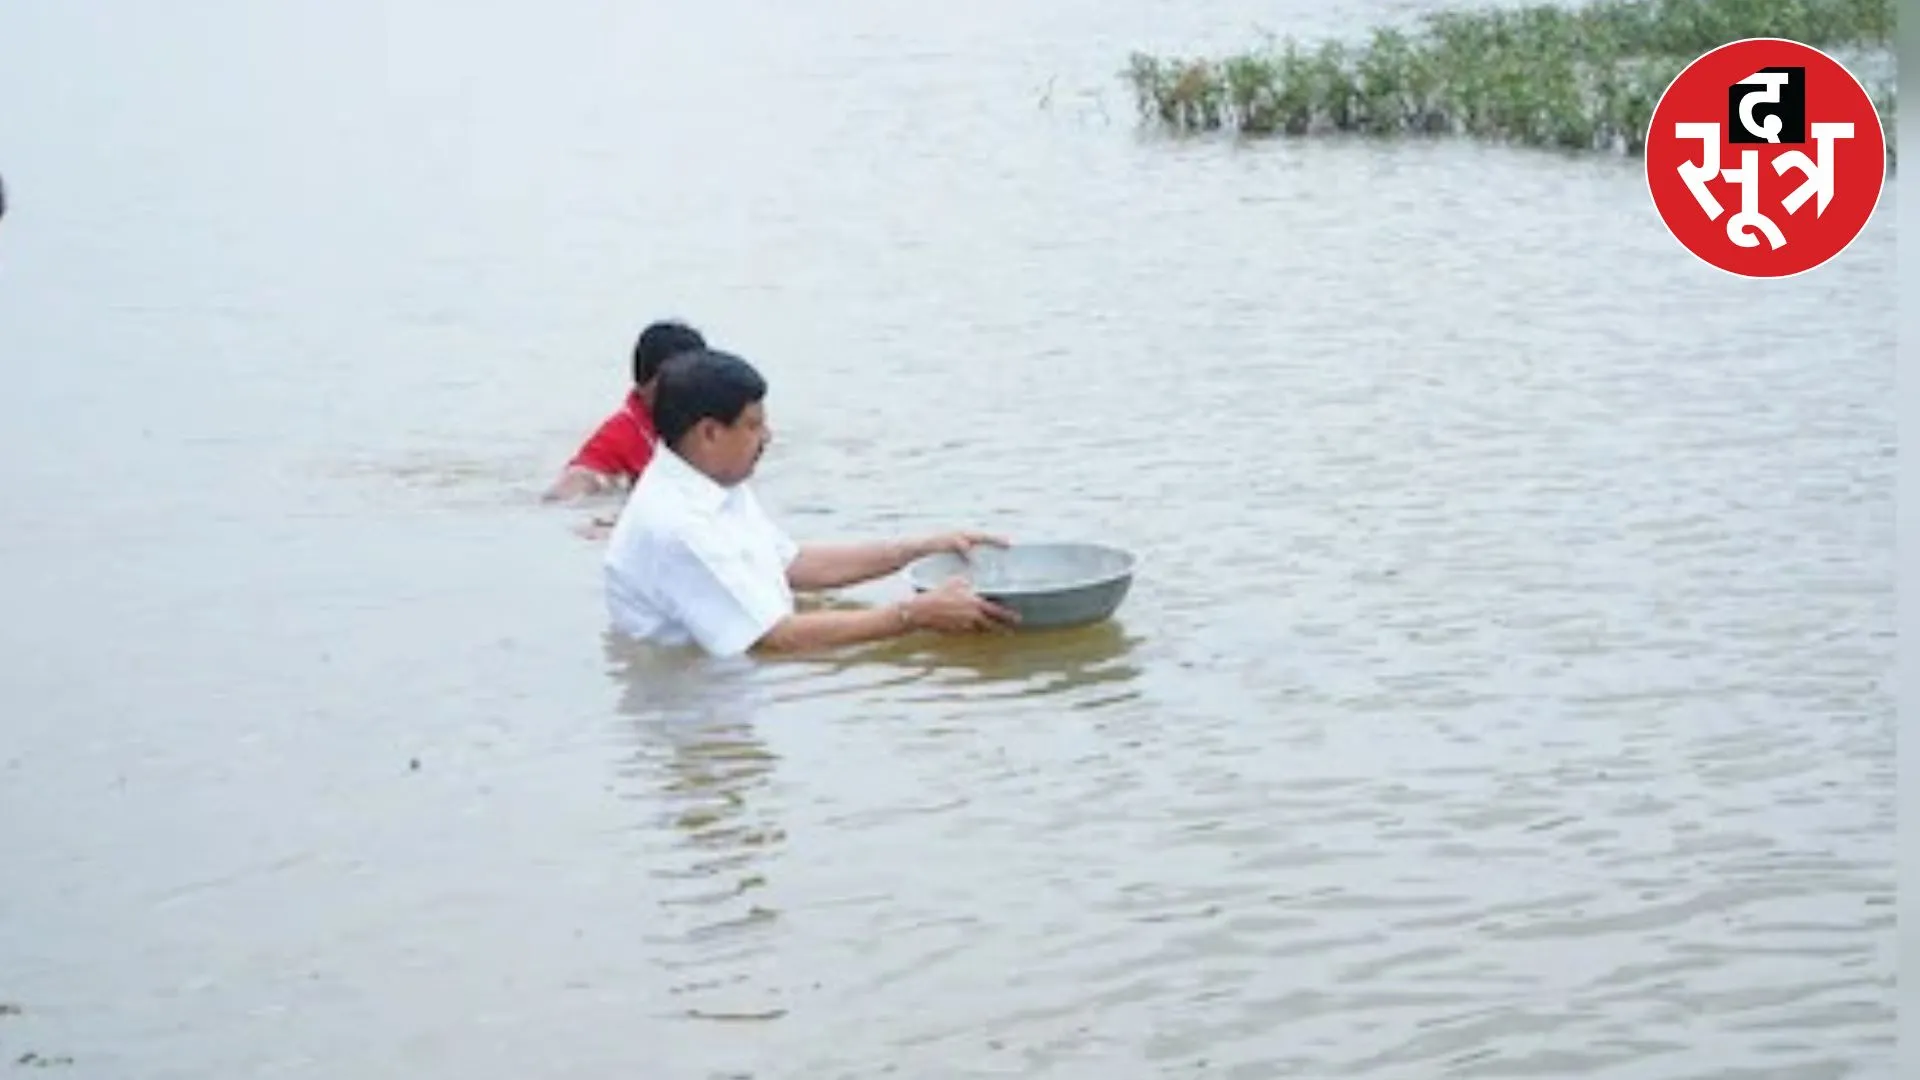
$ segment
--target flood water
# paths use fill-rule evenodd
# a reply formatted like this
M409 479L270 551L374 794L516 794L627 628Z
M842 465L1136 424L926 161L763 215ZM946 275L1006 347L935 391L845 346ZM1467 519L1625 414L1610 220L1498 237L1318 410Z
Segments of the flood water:
M0 410L0 1064L47 1064L58 1077L852 1077L1877 1078L1894 1076L1894 192L1840 260L1788 282L1743 283L1693 260L1660 226L1636 162L1448 144L1170 142L1139 133L1116 73L1133 47L1193 51L1354 29L1413 9L1385 3L837 3L156 4L16 4L0 37L0 350L10 377ZM583 509L536 506L537 490L620 395L633 334L660 315L684 315L767 372L776 437L761 495L802 540L975 527L1128 546L1141 572L1116 622L1048 637L904 642L821 661L704 665L610 641Z

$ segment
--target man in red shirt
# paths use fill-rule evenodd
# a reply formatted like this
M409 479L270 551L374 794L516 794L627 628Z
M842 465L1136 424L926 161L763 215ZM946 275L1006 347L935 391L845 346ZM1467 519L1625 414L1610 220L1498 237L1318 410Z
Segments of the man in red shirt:
M679 321L661 321L648 326L640 335L633 352L633 388L620 409L604 420L582 445L543 497L546 502L565 500L631 487L653 458L657 437L651 412L655 385L661 365L673 356L706 348L706 342L697 330Z

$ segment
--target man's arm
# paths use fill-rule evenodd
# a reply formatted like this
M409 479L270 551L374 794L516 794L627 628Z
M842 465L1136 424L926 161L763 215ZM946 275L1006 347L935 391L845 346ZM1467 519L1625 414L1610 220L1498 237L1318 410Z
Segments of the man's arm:
M918 610L926 606L917 599L869 609L795 612L770 583L757 581L752 566L731 558L726 548L699 534L680 537L663 552L659 579L670 605L698 642L711 655L726 657L748 652L784 654L810 653L897 636L919 628Z
M963 554L977 545L1006 546L1005 538L986 533L963 531L904 541L835 544L810 544L798 548L798 553L788 564L787 577L790 587L799 591L828 589L863 583L895 572L921 556L949 551Z
M865 610L817 611L793 614L780 619L749 648L759 653L807 653L900 636L918 630L934 630L951 633L984 632L1018 623L1014 612L972 593L962 582L954 581L934 590L886 606Z
M807 653L889 638L924 629L952 632L984 631L1017 621L1012 612L974 595L960 580L886 606L862 610L797 612L776 581L769 584L756 564L737 558L731 546L703 530L694 529L675 536L659 554L657 582L669 607L708 654L725 657L747 653ZM875 551L847 557L877 559ZM789 563L790 568L800 560L797 553Z
M925 552L919 544L903 541L803 545L786 569L789 586L798 591L808 591L837 588L858 584L894 573Z
M651 449L642 442L636 443L631 420L620 412L602 422L582 444L555 482L541 497L544 502L566 501L613 491L629 486L651 457Z
M907 604L893 604L880 607L855 610L825 610L795 613L781 619L754 643L750 650L759 653L784 654L802 654L882 640L906 634L918 628Z
M579 465L569 465L541 497L543 502L569 501L618 489L622 485L619 478Z

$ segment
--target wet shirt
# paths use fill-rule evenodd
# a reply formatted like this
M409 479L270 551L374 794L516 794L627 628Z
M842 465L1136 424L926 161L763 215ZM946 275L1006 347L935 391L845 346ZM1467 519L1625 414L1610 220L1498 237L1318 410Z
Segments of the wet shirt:
M606 475L633 479L643 474L654 456L658 436L650 411L637 392L632 391L620 410L608 417L584 443L568 465Z
M797 543L767 516L748 483L724 488L663 447L632 491L608 541L603 563L606 602L615 631L662 645L697 645L711 655L726 657L742 654L796 608L786 572L799 551Z

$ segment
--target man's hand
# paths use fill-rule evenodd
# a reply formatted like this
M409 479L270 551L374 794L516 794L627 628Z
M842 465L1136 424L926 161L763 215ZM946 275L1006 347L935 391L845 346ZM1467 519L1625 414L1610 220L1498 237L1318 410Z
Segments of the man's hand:
M954 578L939 587L917 595L900 605L910 626L947 633L983 632L1018 624L1018 615L1010 609L975 594L962 579Z
M623 475L604 474L579 466L568 466L541 497L541 501L547 503L572 501L625 491L632 486L634 478Z
M575 530L576 534L589 541L599 541L608 538L616 524L616 519L608 517L594 517L587 522L577 526Z
M1010 546L1010 542L1002 536L976 531L957 531L929 536L910 542L908 546L913 558L944 552L966 555L976 547L987 546L1004 548Z

